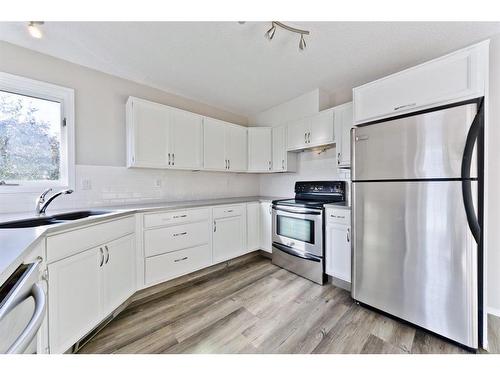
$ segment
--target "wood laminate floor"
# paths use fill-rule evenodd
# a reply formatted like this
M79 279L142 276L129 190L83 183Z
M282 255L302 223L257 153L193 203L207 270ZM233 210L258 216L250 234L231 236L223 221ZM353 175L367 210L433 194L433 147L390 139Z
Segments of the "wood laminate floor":
M223 267L212 273L201 272L188 277L188 284L168 283L139 292L132 303L82 348L78 353L468 353L456 345L408 325L392 319L353 303L349 293L332 285L320 286L271 264L270 260L259 256L254 256L236 264ZM493 324L499 331L492 338L491 349L500 351L500 323L494 320Z

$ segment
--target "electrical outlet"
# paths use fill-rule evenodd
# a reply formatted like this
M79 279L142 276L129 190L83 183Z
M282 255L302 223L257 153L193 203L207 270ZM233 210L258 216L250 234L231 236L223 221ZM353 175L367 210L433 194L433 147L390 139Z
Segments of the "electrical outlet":
M91 190L92 188L91 180L89 179L83 179L81 182L81 186L82 190Z
M161 188L162 184L162 180L160 179L156 179L155 181L155 185L153 185L157 188Z

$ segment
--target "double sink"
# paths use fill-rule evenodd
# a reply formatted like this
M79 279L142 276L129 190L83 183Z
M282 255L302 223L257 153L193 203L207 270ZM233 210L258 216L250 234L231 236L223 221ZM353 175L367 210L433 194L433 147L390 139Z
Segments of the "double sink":
M89 217L107 214L113 211L95 210L85 210L83 211L77 211L53 215L51 216L43 216L13 221L2 223L0 223L0 229L7 229L36 227L63 223L81 219Z

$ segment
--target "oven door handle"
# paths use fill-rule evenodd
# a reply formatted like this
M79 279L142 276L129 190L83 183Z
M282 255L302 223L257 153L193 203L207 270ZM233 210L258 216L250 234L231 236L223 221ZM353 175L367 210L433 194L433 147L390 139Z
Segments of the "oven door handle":
M273 209L277 211L285 212L290 213L308 215L320 215L323 213L320 211L301 211L286 209L282 208L279 206L273 206Z
M273 246L282 251L288 254L299 258L313 261L317 262L321 262L321 259L313 255L301 252L298 251L285 245L280 244L275 242L273 242Z

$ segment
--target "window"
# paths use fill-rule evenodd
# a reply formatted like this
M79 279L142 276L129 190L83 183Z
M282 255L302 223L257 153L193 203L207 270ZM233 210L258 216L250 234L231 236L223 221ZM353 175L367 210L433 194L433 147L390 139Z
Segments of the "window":
M74 181L74 91L70 89L46 83L4 73L0 73L0 194L5 192L38 191L47 187L73 187Z

